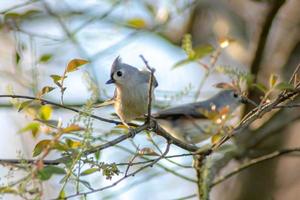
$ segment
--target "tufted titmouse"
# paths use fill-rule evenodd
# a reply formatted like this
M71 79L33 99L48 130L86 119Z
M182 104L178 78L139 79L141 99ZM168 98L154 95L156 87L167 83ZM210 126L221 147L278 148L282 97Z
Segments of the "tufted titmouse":
M123 64L120 58L121 57L117 57L112 64L110 76L112 77L105 84L110 84L115 83L116 87L114 95L113 100L115 111L121 120L123 124L129 127L128 124L130 121L142 116L147 113L148 104L149 82L151 73L147 71L141 71L134 67L124 63ZM158 86L155 76L153 82L153 86L152 93L154 90L154 88Z
M217 117L222 117L223 114L228 115L232 112L242 103L246 103L249 101L234 90L225 90L218 93L214 96L207 100L200 102L191 103L163 110L158 112L153 115L161 126L174 137L187 143L191 143L195 144L200 142L212 136L218 130L213 130L212 113L216 113Z

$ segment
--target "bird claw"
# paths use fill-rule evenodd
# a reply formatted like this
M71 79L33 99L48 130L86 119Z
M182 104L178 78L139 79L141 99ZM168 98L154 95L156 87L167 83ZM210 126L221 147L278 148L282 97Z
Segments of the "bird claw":
M137 133L135 129L133 128L129 128L129 132L131 136L131 138L134 138Z
M156 121L152 119L149 120L151 121L147 123L149 124L148 129L149 131L153 131L158 129L158 125Z

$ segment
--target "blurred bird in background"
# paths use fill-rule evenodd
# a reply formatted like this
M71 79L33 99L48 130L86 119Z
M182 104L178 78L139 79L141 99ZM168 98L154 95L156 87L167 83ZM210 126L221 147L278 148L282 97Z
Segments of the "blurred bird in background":
M241 95L238 91L231 89L225 90L218 93L212 97L204 101L186 104L175 107L169 108L158 112L153 115L154 117L163 128L174 137L184 142L189 143L196 144L216 134L218 126L214 126L214 124L220 124L227 119L234 110L242 103L252 103L246 98Z

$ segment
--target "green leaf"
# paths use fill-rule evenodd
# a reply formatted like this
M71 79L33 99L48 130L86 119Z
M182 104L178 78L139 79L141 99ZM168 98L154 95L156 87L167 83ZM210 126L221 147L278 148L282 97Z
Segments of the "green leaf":
M46 63L50 61L52 59L53 55L51 54L44 54L39 58L39 62L42 63Z
M41 180L46 181L44 180L48 180L50 179L52 175L57 174L66 174L65 169L55 166L48 165L50 166L47 166L38 171L38 178Z
M31 131L33 136L35 137L37 134L40 128L40 124L36 122L32 122L28 124L23 128L18 131L18 133L22 133L24 132Z
M19 19L21 15L18 13L6 13L4 16L4 21L11 20L9 19L14 20L15 20Z
M59 199L65 199L66 195L64 190L62 189L59 194L58 200Z
M145 6L145 7L152 16L155 16L156 14L156 9L154 5L150 2L143 2Z
M78 179L78 181L86 187L90 189L92 189L92 188L91 184L87 181Z
M177 64L176 62L172 68L173 69L180 67L181 67L194 61L195 60L191 59L188 58L180 61L177 62Z
M283 90L293 90L294 88L295 87L291 84L286 82L282 82L278 83L275 87L276 89Z
M256 83L252 85L264 93L266 93L268 89L266 88L267 87L260 83Z
M195 54L195 53L192 46L192 39L190 34L185 34L182 41L182 48L186 53L190 59L194 58Z
M29 10L22 14L21 16L22 18L26 18L31 17L37 14L41 13L41 11L40 10L36 10L32 9L34 10Z
M139 29L145 28L146 26L146 22L141 18L133 18L131 19L130 19L127 21L127 25L134 28Z
M83 172L82 171L80 175L82 176L89 175L98 171L99 171L99 168L92 168L85 170Z
M33 157L35 157L39 155L47 146L48 148L48 146L51 142L51 140L45 139L47 140L42 140L38 143L36 145L33 151Z
M59 123L57 120L49 120L35 119L35 120L40 122L43 123L43 124L53 128L57 128Z
M161 156L159 154L155 152L152 148L145 147L145 148L140 149L138 152L139 155L156 156Z
M18 194L18 191L13 188L8 186L3 186L5 187L0 187L0 194L4 195L2 194L6 193L9 194L7 193L14 194Z
M74 59L70 61L67 66L66 71L67 72L72 72L78 70L79 67L83 65L88 63L89 61L81 59Z
M214 51L214 48L210 45L202 45L200 46L199 46L195 48L194 47L195 57L196 59L200 59L208 55Z
M61 142L56 142L52 147L52 149L55 149L59 151L67 151L71 149L65 144Z
M278 76L273 74L272 73L269 79L269 88L273 88L275 85L278 79Z
M15 55L16 64L18 65L20 61L20 56L18 52L16 52Z
M41 106L41 108L39 110L39 118L43 120L49 120L51 117L52 113L52 109L50 105L43 105L45 106Z
M38 96L41 96L45 94L50 92L56 88L50 86L46 86L44 87L43 87L41 91L40 91Z
M50 76L52 79L54 83L55 83L61 80L63 78L61 76L57 75L50 75Z
M18 113L19 112L31 104L34 100L26 100L28 101L24 101L19 105L18 109Z
M99 161L100 157L100 151L96 151L94 155L95 155L96 160Z

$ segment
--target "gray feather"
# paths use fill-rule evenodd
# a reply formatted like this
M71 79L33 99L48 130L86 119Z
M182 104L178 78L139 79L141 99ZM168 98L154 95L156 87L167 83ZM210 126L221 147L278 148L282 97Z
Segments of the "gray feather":
M214 96L207 100L200 102L191 103L167 109L160 111L155 114L154 115L155 118L160 119L167 119L165 118L173 119L177 119L181 117L188 117L195 118L204 119L208 118L203 114L203 111L210 111L213 104L216 108L218 110L225 106L234 107L239 104L239 99L232 96L234 91L230 90L226 90L220 92Z

